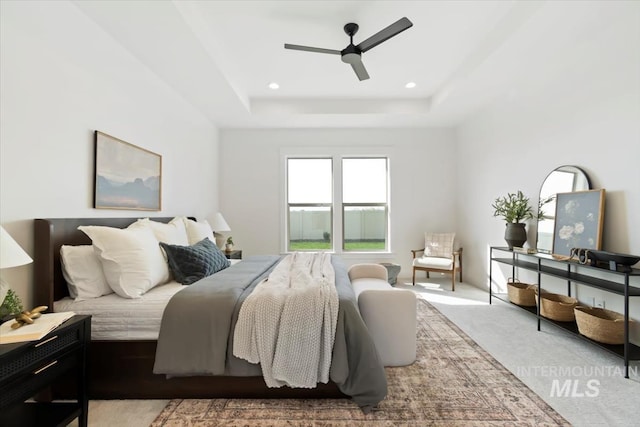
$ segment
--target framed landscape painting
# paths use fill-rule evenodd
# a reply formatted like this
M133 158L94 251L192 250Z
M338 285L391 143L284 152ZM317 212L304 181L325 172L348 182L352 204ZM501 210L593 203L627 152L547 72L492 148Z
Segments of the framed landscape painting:
M555 223L553 247L553 254L562 255L571 255L571 248L580 248L601 250L604 208L605 189L561 193L557 193Z
M95 172L94 207L105 209L124 209L157 211L161 210L161 194L162 160L160 155L136 146L101 132L95 130Z

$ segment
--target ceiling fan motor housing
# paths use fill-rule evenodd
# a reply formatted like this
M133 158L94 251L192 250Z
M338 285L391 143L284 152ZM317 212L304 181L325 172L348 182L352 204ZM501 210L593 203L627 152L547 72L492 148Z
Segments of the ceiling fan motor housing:
M351 43L348 47L341 51L341 58L342 62L350 64L360 61L361 55L361 50L352 44Z

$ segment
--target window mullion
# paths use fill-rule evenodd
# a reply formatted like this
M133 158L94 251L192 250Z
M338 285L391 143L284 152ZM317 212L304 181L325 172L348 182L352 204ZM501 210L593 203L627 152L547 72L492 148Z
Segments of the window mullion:
M388 250L388 229L389 213L388 184L388 159L379 157L344 157L342 161L342 186L343 192L341 200L342 234L343 241L342 246L344 252L374 252Z
M334 183L333 188L334 192L333 201L333 219L334 217L333 232L334 237L333 242L334 251L338 252L343 252L344 244L343 209L342 204L343 191L342 190L342 164L340 155L335 155L333 159L334 175L333 173Z

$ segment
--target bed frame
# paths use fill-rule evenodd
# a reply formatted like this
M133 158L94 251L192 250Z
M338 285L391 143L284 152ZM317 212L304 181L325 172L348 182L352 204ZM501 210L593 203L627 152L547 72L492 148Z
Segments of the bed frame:
M183 377L167 379L164 375L152 374L157 341L107 341L99 340L91 342L89 353L89 397L95 399L244 398L341 398L348 397L340 392L335 383L319 384L316 389L278 388L268 388L261 377L202 376L198 377ZM69 295L62 273L59 253L62 245L82 245L91 244L91 239L76 228L81 225L97 225L123 228L135 222L138 218L74 218L70 219L34 219L34 278L35 286L34 305L48 305L52 311L54 301ZM72 395L74 387L70 384L63 384L54 390L54 398L62 398ZM155 221L169 222L172 218L153 217Z

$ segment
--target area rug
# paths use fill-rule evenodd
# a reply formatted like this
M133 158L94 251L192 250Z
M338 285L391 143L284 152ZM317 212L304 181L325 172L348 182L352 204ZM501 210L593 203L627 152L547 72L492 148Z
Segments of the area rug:
M365 415L357 406L347 399L249 399L171 400L153 423L151 427L190 426L276 426L333 426L337 427L370 426L569 426L568 422L429 303L418 299L417 361L410 366L386 368L388 383L388 395L374 412Z

